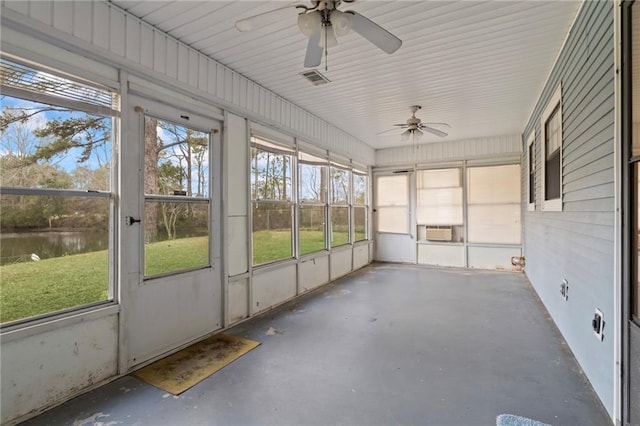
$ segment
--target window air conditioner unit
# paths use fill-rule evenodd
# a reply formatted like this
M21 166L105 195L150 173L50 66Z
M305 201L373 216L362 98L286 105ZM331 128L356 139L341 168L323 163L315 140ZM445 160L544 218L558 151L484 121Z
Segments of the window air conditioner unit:
M452 227L426 227L426 240L445 241L452 241Z

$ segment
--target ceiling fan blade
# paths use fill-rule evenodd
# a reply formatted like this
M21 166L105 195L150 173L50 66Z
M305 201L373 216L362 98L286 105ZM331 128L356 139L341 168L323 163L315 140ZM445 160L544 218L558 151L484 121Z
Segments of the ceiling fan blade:
M422 124L426 125L431 126L437 125L435 126L443 126L448 128L452 128L451 127L448 123L438 122L427 122Z
M354 11L345 11L352 15L352 29L363 37L382 50L389 54L393 53L401 47L402 41L397 37L388 31L364 16Z
M402 127L399 128L401 129L395 128L389 129L375 134L379 135L384 134L391 132L396 131L403 129L402 128ZM403 124L404 125L393 125L396 126L407 126Z
M319 28L313 32L309 38L306 54L304 62L304 67L311 68L319 66L322 60L323 48L319 46L320 37L321 33L321 29Z
M283 21L283 17L282 15L284 10L289 9L293 15L293 13L298 13L294 5L290 5L278 8L240 20L235 22L235 26L238 31L244 32L248 31L277 22Z
M420 125L420 130L422 130L431 133L440 137L444 137L448 135L448 134L439 130L428 126L422 125L421 127Z

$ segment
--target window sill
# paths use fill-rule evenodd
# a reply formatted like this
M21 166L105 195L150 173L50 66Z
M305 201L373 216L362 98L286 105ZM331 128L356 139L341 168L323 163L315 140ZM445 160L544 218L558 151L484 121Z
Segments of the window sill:
M529 203L527 207L527 210L530 211L535 211L535 204L533 203Z
M55 330L88 321L93 321L104 317L118 314L120 311L120 306L114 302L105 302L105 305L93 306L79 309L75 311L62 313L58 315L11 326L1 332L2 344Z
M543 201L542 206L542 210L545 211L562 211L562 199L555 199L551 200L547 200Z

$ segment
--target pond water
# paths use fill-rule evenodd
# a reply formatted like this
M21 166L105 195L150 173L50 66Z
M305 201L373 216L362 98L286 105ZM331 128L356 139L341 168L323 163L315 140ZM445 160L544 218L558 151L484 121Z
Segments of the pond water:
M69 231L23 232L0 233L0 266L20 262L31 261L31 255L35 254L41 259L45 259L108 249L108 232L91 230L73 230Z

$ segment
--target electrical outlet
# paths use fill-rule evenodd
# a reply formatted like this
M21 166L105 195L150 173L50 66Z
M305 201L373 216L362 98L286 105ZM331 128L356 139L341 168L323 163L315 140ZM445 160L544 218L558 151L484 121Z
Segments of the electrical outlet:
M567 279L563 279L563 281L561 285L561 292L560 290L561 295L566 302L568 300L568 296L569 286Z
M592 320L592 328L595 336L601 341L605 338L603 333L605 325L604 316L600 309L596 308L595 310L594 317Z

